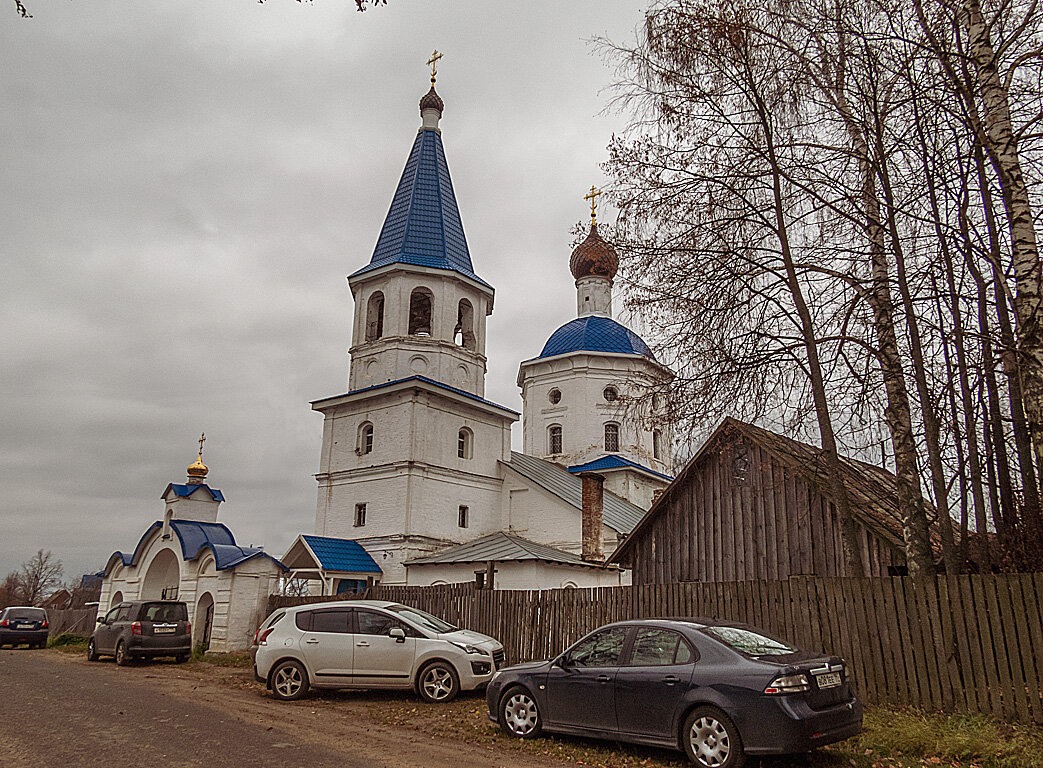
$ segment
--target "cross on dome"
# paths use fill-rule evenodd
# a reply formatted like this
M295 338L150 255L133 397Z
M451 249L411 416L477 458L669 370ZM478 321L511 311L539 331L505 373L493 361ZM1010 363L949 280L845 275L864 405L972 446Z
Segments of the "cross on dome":
M431 66L431 82L434 86L436 79L436 67L439 60L443 58L443 54L435 49L431 57L426 63Z
M597 189L596 187L592 185L588 194L584 196L584 199L590 201L591 209L591 215L592 225L596 223L596 216L597 196L601 195L602 191Z
M187 468L188 484L193 485L200 485L205 484L205 480L209 470L202 460L203 446L206 440L204 431L199 440L199 452L196 461Z

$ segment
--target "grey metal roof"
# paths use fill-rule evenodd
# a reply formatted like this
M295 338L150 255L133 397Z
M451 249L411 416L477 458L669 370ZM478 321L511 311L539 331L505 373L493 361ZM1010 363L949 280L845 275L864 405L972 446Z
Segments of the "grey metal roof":
M578 555L500 531L427 556L413 559L406 562L406 566L431 564L465 563L495 561L537 561L594 567L604 567L600 564L587 562Z
M506 465L578 509L582 509L582 480L558 465L536 457L512 451L511 460ZM604 522L618 533L628 534L635 528L645 514L644 510L608 491L604 491Z

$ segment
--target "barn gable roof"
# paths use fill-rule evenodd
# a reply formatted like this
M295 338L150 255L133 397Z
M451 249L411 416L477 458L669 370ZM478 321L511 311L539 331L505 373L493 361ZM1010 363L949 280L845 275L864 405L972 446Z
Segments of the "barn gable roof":
M797 471L805 480L828 496L828 472L821 448L789 438L774 432L727 416L656 500L635 529L610 557L610 561L617 562L636 538L658 515L675 489L684 485L688 477L712 450L725 440L741 437L769 452L780 463ZM902 525L897 502L897 477L884 468L841 455L844 483L848 490L854 513L860 523L895 547L903 547ZM935 509L928 504L929 515Z

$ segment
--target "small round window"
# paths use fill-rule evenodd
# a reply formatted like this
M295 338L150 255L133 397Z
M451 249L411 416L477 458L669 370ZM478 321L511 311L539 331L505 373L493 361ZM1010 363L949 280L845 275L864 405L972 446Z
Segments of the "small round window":
M604 388L603 395L605 401L610 402L616 401L618 398L618 392L616 388L612 386Z
M557 404L561 402L562 396L560 390L554 387L548 394L549 401L553 404Z

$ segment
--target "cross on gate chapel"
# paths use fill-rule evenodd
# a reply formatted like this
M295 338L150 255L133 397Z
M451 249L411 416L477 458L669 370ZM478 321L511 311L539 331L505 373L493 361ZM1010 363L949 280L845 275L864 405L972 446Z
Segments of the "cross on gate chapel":
M494 310L495 289L476 272L452 185L440 125L445 105L434 89L438 52L432 58L431 88L419 102L421 122L371 257L347 277L354 305L346 392L311 403L324 418L314 533L299 536L281 561L296 574L320 583L323 593L336 593L372 582L419 585L479 580L498 588L547 588L625 584L628 575L603 560L638 523L656 491L666 486L673 468L663 396L672 376L639 336L612 318L612 288L619 261L613 248L597 232L594 188L589 195L592 216L589 236L573 251L569 264L577 289L577 317L554 331L538 355L521 362L517 378L523 400L523 453L511 451L511 429L520 414L485 397L487 319Z

